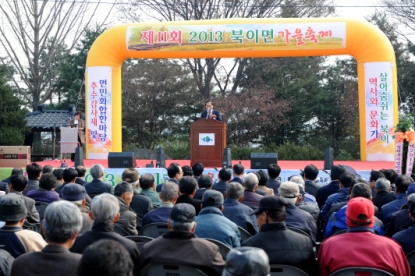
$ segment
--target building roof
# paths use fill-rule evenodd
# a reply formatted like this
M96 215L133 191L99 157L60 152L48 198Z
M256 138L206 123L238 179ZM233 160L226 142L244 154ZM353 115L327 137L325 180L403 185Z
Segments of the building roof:
M45 110L44 105L39 105L37 111L31 112L26 115L27 122L27 126L33 129L37 129L39 131L51 131L54 127L58 128L62 125L69 125L70 118L73 118L75 111L75 106L71 104L68 110Z

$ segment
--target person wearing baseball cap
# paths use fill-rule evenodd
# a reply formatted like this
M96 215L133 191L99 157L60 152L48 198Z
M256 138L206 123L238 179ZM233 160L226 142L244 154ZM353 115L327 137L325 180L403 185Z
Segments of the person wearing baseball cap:
M3 249L7 251L15 258L16 258L25 253L30 252L41 251L47 244L40 234L31 230L27 230L22 228L27 215L27 210L24 201L20 195L11 193L0 197L0 221L5 222L5 226L0 229L0 243Z
M281 183L279 190L279 197L284 198L287 203L287 213L285 222L288 227L292 227L300 229L307 233L314 241L316 240L317 230L317 226L315 221L313 217L307 212L303 210L295 205L301 200L301 196L298 184L290 181Z
M246 240L242 244L243 247L248 246L261 248L268 254L270 264L284 264L294 266L306 272L310 275L318 275L318 268L313 249L313 245L311 240L308 236L292 231L288 229L285 222L288 210L288 204L286 200L280 197L274 196L267 196L262 198L257 209L251 213L257 217L257 222L260 229L259 233Z
M348 229L347 233L340 235L333 236L322 243L318 254L318 258L320 266L320 275L324 276L329 275L340 269L348 267L367 267L384 270L394 275L410 275L410 267L403 251L399 244L388 238L374 234L372 229L375 222L374 210L374 206L372 201L366 198L360 197L352 198L348 203L346 213Z
M147 265L152 262L161 263L169 263L178 264L196 267L208 275L221 275L225 264L219 250L218 246L206 240L198 238L194 233L196 226L195 218L196 216L196 210L192 205L185 203L180 203L175 205L172 209L168 225L169 231L158 238L145 244L141 252L139 266L140 271Z
M195 231L196 237L214 239L223 243L232 248L241 246L240 245L241 236L237 225L222 214L224 200L223 195L221 192L213 190L208 190L203 194L202 201L202 209L196 218L197 226Z
M61 196L63 200L68 201L74 203L78 207L81 212L82 218L82 227L78 234L82 234L87 231L92 229L93 224L93 220L89 216L90 208L86 204L87 193L84 187L78 184L72 183L65 185L61 191Z
M227 255L226 260L226 266L223 272L222 276L237 276L241 275L260 276L270 276L270 270L269 259L265 251L259 248L251 247L241 247L239 248L231 249Z

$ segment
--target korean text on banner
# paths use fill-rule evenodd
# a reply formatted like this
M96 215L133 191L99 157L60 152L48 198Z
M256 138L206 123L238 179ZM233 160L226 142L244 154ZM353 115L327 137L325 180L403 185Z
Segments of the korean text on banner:
M87 134L87 159L107 159L108 153L112 151L112 115L110 111L112 110L112 67L88 67L88 83L87 89L88 93L87 120L87 125L88 129Z
M394 141L392 137L394 133L393 110L392 81L392 68L393 64L389 62L364 63L365 73L365 100L366 122L370 122L366 126L367 161L395 161L394 155L395 151L394 146Z
M345 48L346 42L346 24L343 22L335 22L330 24L322 23L295 23L273 24L222 24L205 26L201 25L182 25L150 26L129 26L127 30L127 50L132 51L196 51L201 50L205 51L223 49L235 51L244 51L248 49L275 50L318 49L331 49L336 48L340 49Z

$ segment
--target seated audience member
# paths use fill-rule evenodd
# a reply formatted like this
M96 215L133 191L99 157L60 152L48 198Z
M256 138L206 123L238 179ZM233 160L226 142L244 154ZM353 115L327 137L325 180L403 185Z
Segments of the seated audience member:
M408 228L412 223L413 223L411 218L408 213L408 204L406 203L400 208L402 209L398 211L393 214L392 215L388 224L389 225L385 230L385 236L391 237L396 233ZM410 195L415 194L415 185L413 182L408 188L406 194L406 200L408 203L409 197Z
M42 169L42 174L51 173L53 173L54 169L53 170L53 166L49 165L45 165Z
M229 183L232 182L236 182L242 184L243 184L244 166L241 164L235 164L232 169L233 169L233 174L234 178L229 181Z
M403 175L399 175L395 180L396 190L395 188L396 199L382 206L380 210L381 211L382 219L384 223L387 223L392 215L394 213L400 210L403 205L406 204L406 192L409 186L412 182L412 180L409 176Z
M294 205L299 201L301 196L299 192L299 187L297 183L287 181L281 184L279 190L279 197L284 198L287 203L287 211L286 218L285 222L288 227L292 227L300 229L306 232L314 241L316 240L317 228L316 223L313 217L307 212Z
M39 180L42 174L42 166L41 166L37 163L31 163L26 166L26 171L28 179L27 188L23 191L23 195L27 195L28 192L32 190L35 190L39 188Z
M255 188L255 193L256 193L262 196L265 196L265 191L264 191L260 189L258 189L259 185L259 181L260 183L261 181L262 174L259 173L259 171L254 171L249 173L252 174L256 175L256 176L258 180L258 184L256 190Z
M290 177L289 176L288 181L290 181L296 183L302 186L304 191L303 201L308 204L311 203L317 206L317 202L315 197L308 193L307 193L304 180L301 176L295 175Z
M349 228L347 226L346 218L347 206L347 202L344 207L332 214L327 223L324 238L327 238L339 231ZM353 186L350 196L350 199L359 197L363 197L371 200L371 191L369 185L362 183L358 183ZM373 232L379 235L383 235L383 225L381 221L375 217L375 223L373 226Z
M55 177L56 177L57 181L55 185L55 189L56 188L60 186L64 183L63 175L63 171L65 170L61 169L56 169L52 172ZM46 173L41 173L44 174Z
M86 248L79 265L77 276L132 276L134 265L127 250L119 243L112 240L105 239L94 243Z
M115 186L114 191L114 195L117 199L119 204L119 211L120 215L119 219L114 223L119 226L126 231L130 235L138 235L138 232L136 228L136 218L137 216L135 212L129 207L132 200L133 194L133 186L126 182L121 182Z
M161 222L166 223L170 217L172 209L177 200L178 196L178 185L173 182L166 182L163 186L161 191L159 195L162 202L158 208L152 210L145 215L143 219L143 227L148 224Z
M311 164L309 165L308 165L304 168L304 172L303 176L305 183L306 191L313 196L316 197L317 193L317 192L320 187L315 181L318 176L319 172L318 168L315 165Z
M0 181L0 182L9 183L10 181L10 177L14 175L20 174L23 175L23 169L19 167L14 167L11 172L11 175L7 178Z
M78 174L77 179L76 177L75 183L79 184L83 186L89 182L87 182L85 181L86 169L84 166L78 166L75 168Z
M375 191L376 195L374 196L372 200L375 206L377 206L380 211L382 207L382 206L390 202L395 201L396 197L394 193L390 192L391 190L390 181L383 177L376 179L375 186Z
M89 215L90 208L86 204L86 200L87 194L84 186L79 185L74 183L66 184L62 191L61 195L63 200L71 202L77 206L81 213L82 219L82 226L78 233L78 234L82 234L87 231L92 230L93 222Z
M183 166L182 168L183 172L183 176L193 176L193 171L191 167L189 166Z
M197 200L201 200L205 191L211 189L213 184L213 179L208 175L201 175L198 179L198 188L194 197L193 198Z
M55 193L56 191L62 199L62 195L61 192L64 187L68 184L76 183L77 175L78 175L77 171L73 168L68 168L63 171L63 177L64 183L55 189ZM89 204L91 204L92 200L88 195L87 193L86 196L86 202Z
M391 184L391 191L395 192L396 188L396 184L395 181L398 176L398 175L395 170L391 169L384 169L380 170L385 176L385 178L389 180Z
M317 222L320 211L319 207L315 203L311 202L304 202L305 197L306 195L306 191L305 193L303 185L299 184L298 184L300 196L300 199L295 205L299 208L309 213L314 219Z
M376 171L372 170L370 174L369 183L370 187L372 190L372 198L374 198L376 193L375 192L375 182L380 178L385 178L385 176L382 172L378 171ZM378 207L379 209L381 208L379 207ZM376 207L376 204L375 205Z
M170 181L175 183L178 185L180 180L183 176L183 171L179 164L175 163L171 163L167 169L167 172L169 179L166 181ZM163 184L159 184L161 185L157 185L156 190L158 192L160 192Z
M39 214L35 206L35 201L29 197L23 196L22 192L24 191L27 185L27 179L21 174L15 174L17 175L12 175L10 178L10 190L12 194L15 194L20 196L24 201L27 211L27 215L26 220L31 223L39 223L40 219Z
M326 202L326 201L329 196L336 193L341 189L340 186L339 176L347 172L346 168L342 165L334 165L330 171L331 181L329 184L318 189L316 197L318 204L318 205L321 210Z
M56 178L53 174L49 173L42 175L39 181L39 187L37 190L33 190L29 192L28 192L26 196L32 198L33 200L43 202L48 204L60 200L59 194L54 191L55 184L56 182Z
M174 206L172 210L170 219L168 221L169 232L154 240L144 244L139 264L140 271L147 265L153 262L171 263L176 264L191 266L201 270L208 275L215 275L220 276L225 265L219 250L218 246L206 240L197 237L194 233L196 226L195 220L196 212L193 206L185 203L181 203Z
M190 204L195 207L196 213L196 215L198 215L201 209L201 201L193 198L196 192L197 183L196 179L190 176L185 176L179 180L179 189L180 195L177 199L176 203L186 203Z
M129 183L133 186L134 191L134 195L130 204L130 208L136 213L138 217L143 218L146 213L147 213L154 208L153 207L151 199L139 192L138 188L139 186L139 179L140 177L137 170L134 168L126 168L122 174L122 181Z
M281 170L281 168L276 164L270 164L267 169L269 178L265 186L274 190L274 194L276 195L278 194L278 190L281 183L281 182L277 180L280 174Z
M99 240L109 239L117 242L127 249L134 264L138 262L140 254L135 242L124 237L114 232L114 223L119 219L120 215L119 210L120 206L116 197L108 193L104 193L93 198L91 208L90 217L94 222L92 230L78 236L74 244L69 251L82 254L88 246ZM135 275L139 275L137 270L135 270ZM137 269L136 265L134 269Z
M226 265L224 270L222 276L238 276L242 275L259 276L270 276L270 270L269 259L266 253L262 249L253 247L242 247L240 248L231 249L226 258Z
M48 243L40 252L27 253L22 255L14 261L12 268L11 276L63 276L71 276L76 275L78 266L82 256L82 254L72 253L68 250L73 244L82 225L82 217L78 208L71 203L64 201L51 203L46 209L43 225L44 233Z
M258 208L260 200L264 197L255 192L256 189L259 181L257 176L256 175L252 173L248 173L243 179L244 183L243 184L245 189L244 194L243 201L242 199L241 203L246 205L251 208L254 209Z
M113 194L113 187L109 184L103 182L102 180L104 177L104 167L100 164L94 164L90 169L90 174L93 179L91 182L84 185L88 195L92 198L97 195L99 195L103 193L109 193Z
M268 195L274 195L274 190L271 188L266 187L266 183L268 182L269 178L267 174L262 170L258 170L257 172L260 176L260 177L256 191L260 190L264 192L264 195L270 196Z
M268 255L270 264L283 264L293 266L305 271L310 275L318 275L318 268L313 249L313 245L309 237L305 235L287 229L285 221L287 212L287 203L283 198L275 196L267 196L261 200L259 208L252 213L256 215L258 224L260 228L260 232L254 236L244 241L241 246L248 246L262 248Z
M227 245L232 248L235 247L239 247L241 238L237 225L222 214L224 200L222 193L214 190L209 190L204 193L202 201L202 209L200 213L196 218L196 222L197 224L195 232L196 236L200 238L209 238L217 240Z
M193 173L193 177L197 180L203 175L204 167L202 163L197 163L193 165L192 168Z
M212 186L212 189L221 192L223 195L226 190L226 186L229 181L231 180L231 175L232 177L230 170L224 168L220 170L218 175L219 181Z
M351 188L357 182L356 178L353 174L349 173L343 173L343 174L339 176L340 185L340 189L337 193L333 194L328 197L324 206L319 215L319 219L323 220L324 221L330 210L332 205L337 203L344 202L348 201L349 195L349 188Z
M246 205L239 203L242 201L244 193L244 188L237 182L231 182L227 184L226 197L223 206L222 212L224 216L242 228L246 229L251 235L255 235L258 231L258 227L256 219L254 215L250 215L252 209Z
M33 252L42 250L47 245L46 243L40 234L31 230L26 230L22 228L27 215L27 210L23 199L17 194L10 193L10 194L0 197L0 221L6 222L4 227L0 228L0 243L4 249L10 253L15 258L25 253Z
M153 175L149 173L146 173L140 177L139 182L140 186L142 190L141 193L145 195L152 200L152 205L156 207L160 206L161 202L159 196L159 194L155 191L154 190L155 184L155 180Z
M12 265L14 261L14 259L10 254L10 253L3 249L0 249L0 263L3 265L0 265L0 276L10 276Z
M407 206L407 210L412 221L413 222L409 225L408 225L407 229L398 232L391 237L400 244L405 254L406 255L410 253L415 250L415 238L414 240L415 232L415 223L414 225L415 217L415 194L412 194L408 196Z
M324 276L329 275L340 269L348 267L369 267L384 270L394 275L410 275L410 268L408 262L402 249L396 242L382 236L373 234L373 226L375 222L374 215L374 208L371 200L361 197L350 199L346 212L347 224L349 228L347 233L331 237L322 243L318 253L318 258L320 266L320 275Z

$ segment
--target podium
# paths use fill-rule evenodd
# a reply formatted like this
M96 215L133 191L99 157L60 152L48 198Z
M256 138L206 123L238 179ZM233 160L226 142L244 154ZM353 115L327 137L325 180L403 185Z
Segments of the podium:
M60 144L61 156L61 160L63 160L66 158L63 158L65 153L75 153L79 143L78 142L78 128L62 127L60 128L61 132L61 139Z
M190 147L190 155L191 167L196 163L202 163L206 167L217 167L222 168L223 162L223 153L226 146L226 139L227 127L226 123L210 119L201 118L191 124Z

